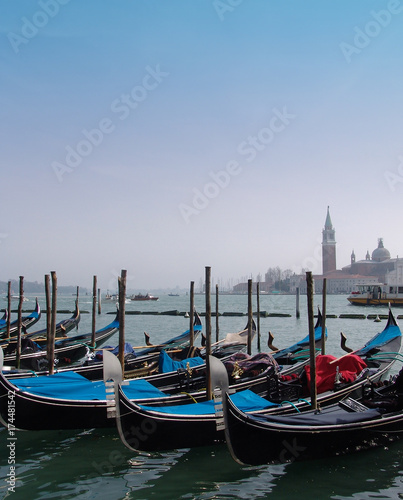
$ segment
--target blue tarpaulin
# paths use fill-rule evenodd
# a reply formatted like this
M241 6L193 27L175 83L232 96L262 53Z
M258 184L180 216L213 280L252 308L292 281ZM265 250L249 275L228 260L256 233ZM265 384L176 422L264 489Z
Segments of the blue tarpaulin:
M159 373L166 373L179 370L177 369L186 369L188 364L190 368L202 365L206 362L200 357L187 358L181 361L176 361L171 358L165 351L161 351L159 358Z
M103 381L91 381L80 375L74 372L69 373L59 373L48 376L33 377L13 380L12 383L17 387L23 391L40 396L64 400L106 400L105 385ZM141 399L159 397L166 397L164 393L145 380L142 379L130 380L128 385L122 386L125 393L129 399Z

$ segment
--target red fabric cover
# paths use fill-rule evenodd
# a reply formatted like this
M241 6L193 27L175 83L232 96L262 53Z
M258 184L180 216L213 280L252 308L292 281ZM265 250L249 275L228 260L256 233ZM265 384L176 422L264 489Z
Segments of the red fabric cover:
M336 360L335 356L327 355L318 355L316 358L316 370L317 392L319 394L326 391L335 389L334 387L337 366L339 367L340 381L343 382L353 382L357 376L367 365L358 355L350 354L339 359L330 365L330 362ZM311 381L310 372L310 366L305 366L305 370L307 377L308 390L310 391L310 385Z

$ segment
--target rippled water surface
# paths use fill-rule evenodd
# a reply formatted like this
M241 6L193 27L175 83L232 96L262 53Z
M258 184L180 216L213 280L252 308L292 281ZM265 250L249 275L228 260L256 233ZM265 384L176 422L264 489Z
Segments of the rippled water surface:
M147 455L138 455L124 447L114 430L92 429L82 431L18 432L16 442L16 483L14 492L8 491L7 476L10 472L7 430L0 429L0 498L21 499L91 498L104 499L259 499L263 498L282 499L403 499L403 442L391 444L388 448L374 449L353 455L317 461L255 467L240 466L232 460L225 445ZM295 296L261 296L259 309L290 314L287 318L261 318L262 349L266 346L268 330L274 334L276 347L284 347L308 334L305 297L301 297L301 319L295 318ZM188 320L181 316L153 315L126 315L126 340L137 346L144 343L143 331L148 331L154 344L188 329ZM339 345L341 330L345 333L352 348L357 348L385 326L385 321L375 323L369 319L351 319L329 318L327 322L328 334L327 352L339 356L342 352ZM166 296L155 302L126 304L127 310L158 311L178 310L182 312L189 309L189 296L171 297ZM328 296L327 314L358 313L386 313L385 309L360 309L349 305L345 296ZM219 296L219 312L247 312L247 296ZM218 318L220 339L227 333L243 329L247 317L222 317ZM102 314L96 317L97 329L112 321L114 304L102 304ZM58 309L74 309L74 297L58 297ZM91 314L83 313L79 333L91 331ZM91 299L85 296L80 298L80 309L91 312ZM196 296L196 306L199 311L205 311L203 296ZM33 296L24 304L24 309L33 308ZM322 307L322 296L315 296L315 305ZM34 328L44 328L44 317ZM212 319L212 332L215 337L215 318ZM403 314L403 309L394 311L396 315ZM396 362L393 372L401 368ZM41 304L45 305L44 297L39 297ZM116 346L117 338L109 342ZM215 297L211 302L215 309Z

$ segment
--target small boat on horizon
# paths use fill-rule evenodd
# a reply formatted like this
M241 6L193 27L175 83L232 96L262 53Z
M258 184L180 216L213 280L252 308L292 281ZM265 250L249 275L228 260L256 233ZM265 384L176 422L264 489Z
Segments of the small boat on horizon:
M10 296L10 299L13 300L18 300L20 299L20 295L16 294L14 294ZM29 299L27 297L23 296L22 299L24 301L29 301ZM2 298L7 301L8 300L8 296L7 295Z
M135 301L144 301L153 300L157 300L160 298L149 294L150 293L148 293L144 295L142 294L132 295L130 298L130 300Z

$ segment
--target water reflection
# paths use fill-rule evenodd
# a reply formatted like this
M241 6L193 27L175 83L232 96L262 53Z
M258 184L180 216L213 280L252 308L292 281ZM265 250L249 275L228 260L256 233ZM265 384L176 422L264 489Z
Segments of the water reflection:
M240 466L233 461L224 445L148 455L136 455L123 446L114 430L77 432L71 431L53 432L19 432L17 442L17 483L16 492L12 494L12 500L27 498L40 499L64 498L131 499L229 499L238 498L253 499L270 498L283 499L298 498L302 500L313 498L330 499L403 498L403 442L392 444L389 449L376 449L353 455L325 460L256 467ZM3 478L7 475L6 458L2 455L0 472ZM3 451L6 445L6 432L0 432L0 446ZM1 498L6 498L7 488L3 482L0 491Z

